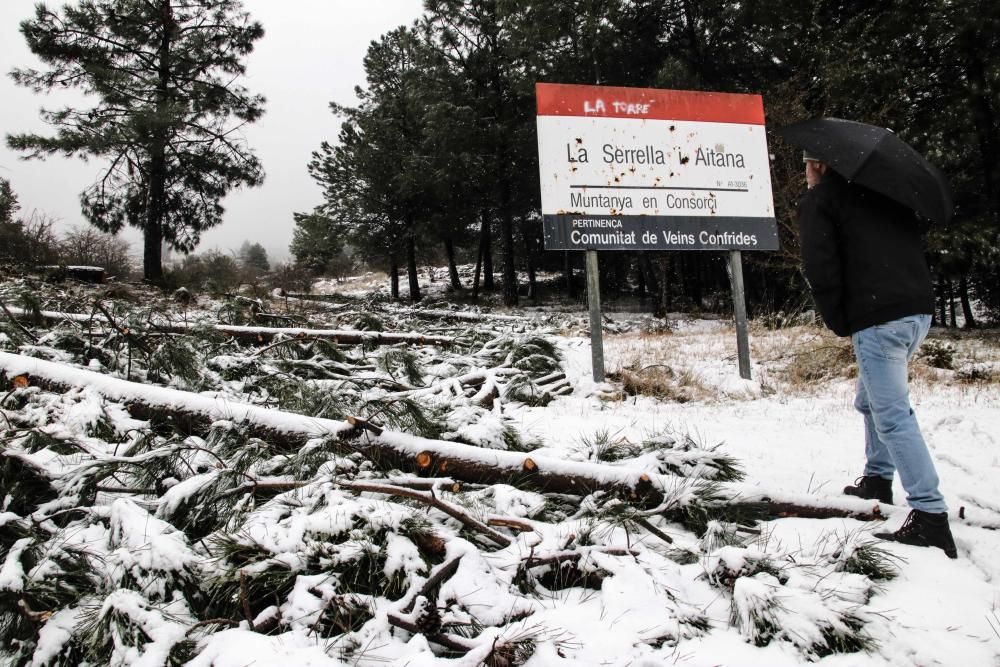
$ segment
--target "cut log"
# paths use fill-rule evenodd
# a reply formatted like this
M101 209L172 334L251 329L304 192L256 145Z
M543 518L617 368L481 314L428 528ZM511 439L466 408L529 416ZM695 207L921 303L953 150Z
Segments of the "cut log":
M0 378L3 386L28 384L58 393L63 393L73 388L89 387L109 400L122 403L134 418L168 424L185 433L204 433L213 421L224 420L246 424L252 436L267 439L290 448L299 448L311 439L337 437L354 429L350 423L303 416L168 388L122 380L91 371L40 359L0 352ZM344 454L354 451L345 444Z
M288 413L176 390L121 380L90 371L40 359L0 352L0 366L5 384L15 377L23 375L31 385L62 393L72 387L89 387L109 399L123 403L136 418L168 422L188 433L204 432L212 421L224 419L244 424L250 434L290 448L296 448L313 438L338 438L342 444L342 454L360 452L386 470L396 469L428 476L447 476L457 481L490 484L503 482L531 489L584 495L597 491L613 492L647 505L656 505L664 501L663 488L677 488L684 480L670 476L662 476L661 485L654 484L644 472L600 464L572 462L553 458L527 457L523 454L482 448L385 431L361 418L341 422Z
M423 451L416 455L415 460L417 467L422 471L428 470L433 464L434 459L430 452Z
M241 341L256 343L264 343L280 335L299 338L317 338L340 344L390 345L397 344L451 346L456 340L450 336L426 335L417 333L389 333L372 331L312 329L288 327L287 328L215 325L213 330ZM190 333L194 327L177 323L165 325L156 325L157 330L172 333Z
M296 306L301 310L306 310L311 312L332 313L342 314L347 310L351 308L352 304L346 303L333 303L309 299L303 299L299 297L274 295L272 294L273 301L284 302L286 309L290 305Z
M777 518L789 518L787 517L818 519L839 518L846 517L842 508L802 505L789 502L775 501L765 497L760 501L767 503L767 512L770 517ZM852 513L850 517L863 521L882 521L886 519L879 504L875 501L868 512L860 512Z
M539 386L554 385L559 381L566 380L566 376L564 372L556 372L538 379L536 382Z
M453 336L429 335L408 332L398 333L352 330L315 329L296 327L271 327L227 325L217 324L212 327L215 331L240 341L256 344L267 343L279 335L294 338L324 339L331 342L349 345L362 344L375 346L396 344L450 346L456 341ZM42 321L58 323L66 321L102 323L111 326L113 325L105 319L86 314L51 311L41 311ZM150 330L162 333L189 334L194 333L198 327L194 324L171 322L162 323L150 322ZM30 318L32 313L16 308L9 308L11 314L19 318Z

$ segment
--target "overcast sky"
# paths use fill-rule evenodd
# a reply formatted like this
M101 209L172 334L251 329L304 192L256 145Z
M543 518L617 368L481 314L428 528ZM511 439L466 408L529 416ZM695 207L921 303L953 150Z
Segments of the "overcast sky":
M204 233L197 253L211 248L236 249L246 240L262 243L272 259L286 258L293 228L293 211L309 211L320 202L320 191L306 172L310 154L325 140L335 141L339 122L329 111L328 102L354 103L354 86L364 82L362 60L370 42L399 25L412 23L421 13L422 0L244 0L244 6L266 30L248 61L247 89L267 96L266 115L246 132L247 139L262 161L267 174L263 187L232 192L224 201L226 211L223 224ZM6 147L5 135L14 132L50 132L38 118L39 107L54 108L79 97L34 95L30 90L15 86L7 74L13 67L40 66L40 62L29 52L17 26L33 14L34 0L0 0L0 143L0 176L10 180L25 213L37 211L58 219L60 229L86 224L81 214L78 196L100 173L100 164L53 156L43 161L24 161ZM141 257L138 232L130 231L126 236L133 245L133 252ZM66 4L59 0L47 3L49 7Z

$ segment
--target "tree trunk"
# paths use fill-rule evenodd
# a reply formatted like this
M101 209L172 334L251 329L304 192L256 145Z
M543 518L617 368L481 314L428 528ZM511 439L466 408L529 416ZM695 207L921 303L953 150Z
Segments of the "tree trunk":
M960 278L959 289L960 301L965 321L965 328L974 328L976 323L971 306L969 295L969 289L967 279L965 275Z
M704 293L703 256L704 253L698 252L688 253L692 258L691 280L689 284L691 287L691 297L694 302L696 311L700 311L703 303Z
M659 286L656 274L649 256L648 252L640 252L638 258L638 262L641 274L648 289L649 293L655 297L659 295Z
M408 225L406 257L407 261L407 269L409 289L409 298L411 303L419 302L421 298L419 283L419 277L417 268L415 246L415 241L412 229L412 220Z
M663 256L659 259L659 264L661 276L660 281L660 297L658 310L656 314L665 318L670 311L672 304L672 296L670 288L671 282L669 274L670 270L670 265L667 257Z
M162 203L156 206L151 203L143 233L143 243L144 247L143 258L143 276L145 281L158 285L163 283L162 255L162 232L160 220L161 216L156 213L156 209L162 209Z
M948 299L950 318L950 328L957 328L956 306L953 282L949 281L947 285L948 291Z
M939 319L940 326L947 327L946 291L946 282L943 275L939 274L937 288Z
M464 288L461 283L457 268L455 253L454 243L451 238L447 238L444 242L447 257L450 281L451 286L454 291L460 291Z
M639 299L644 300L647 295L647 290L644 272L637 256L635 267L636 267L636 291Z
M482 259L483 271L483 291L493 291L495 288L493 276L494 272L491 243L492 239L490 218L487 211L483 209L480 236L480 250Z
M513 222L511 210L510 191L510 185L505 175L501 183L501 229L504 253L503 264L503 302L505 306L515 306L518 302L518 291L516 274L513 235Z
M520 225L524 246L526 268L528 276L528 290L527 297L533 301L537 298L536 289L536 273L534 261L535 253L535 239L530 228L530 224L526 219L522 218Z
M143 267L144 279L155 284L163 284L162 254L163 222L166 211L166 193L167 167L166 152L168 139L166 124L169 111L171 60L171 38L175 27L170 0L161 0L161 31L158 50L156 98L157 113L153 125L150 147L149 182L149 201L144 224L144 242Z
M399 264L398 259L395 253L391 253L389 257L390 265L389 269L390 275L390 293L393 300L398 301L400 297L399 292Z
M564 277L567 294L573 300L576 296L576 289L574 279L574 272L572 264L572 256L569 251L564 251Z
M482 251L481 245L477 253L477 259L474 272L472 291L472 296L474 300L478 299L479 290L483 256Z

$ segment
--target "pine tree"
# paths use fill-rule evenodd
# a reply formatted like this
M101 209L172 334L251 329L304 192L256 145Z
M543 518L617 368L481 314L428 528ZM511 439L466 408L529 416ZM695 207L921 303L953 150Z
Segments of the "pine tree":
M361 103L356 108L332 104L333 111L345 118L336 147L325 142L313 156L309 171L324 188L326 203L323 209L326 214L339 220L350 234L352 245L369 251L379 250L389 257L391 274L395 277L399 254L404 253L406 261L410 301L421 299L417 270L417 239L422 234L431 210L434 186L433 174L421 149L424 142L425 103L422 91L422 61L421 46L414 31L399 27L371 44L364 62L368 87L356 90Z
M74 86L96 99L95 106L42 110L42 118L56 129L55 135L17 134L8 136L8 145L36 159L58 153L107 161L100 178L81 195L83 213L98 229L117 233L125 224L142 229L144 237L144 277L152 282L162 281L162 243L187 253L197 246L202 231L222 222L221 198L234 187L259 185L263 178L262 167L237 130L262 116L264 100L236 83L245 72L245 60L264 31L243 9L240 0L86 0L57 12L40 3L33 18L20 24L28 46L48 69L14 69L13 80L38 92Z
M251 243L247 240L241 247L239 253L239 259L242 266L245 270L251 271L260 274L266 273L271 270L266 250L260 243Z
M525 76L525 53L518 50L519 41L512 38L524 24L523 4L501 0L428 0L424 28L425 42L465 79L467 93L464 99L479 121L477 137L481 154L485 156L483 173L472 175L490 186L489 200L499 216L501 245L503 252L503 301L505 305L516 305L518 298L514 241L514 220L518 213L518 203L528 201L537 209L537 195L527 198L521 186L528 177L533 183L526 192L537 189L537 169L531 169L537 150L534 143L534 126L533 84Z
M0 177L0 224L9 224L14 222L14 216L20 208L20 205L17 196L8 180Z
M320 209L309 213L293 213L295 224L290 250L297 264L317 274L322 273L333 259L343 251L343 229L336 223L335 219L325 214Z
M16 261L23 238L21 226L14 217L20 207L17 196L8 180L0 177L0 260L5 262Z

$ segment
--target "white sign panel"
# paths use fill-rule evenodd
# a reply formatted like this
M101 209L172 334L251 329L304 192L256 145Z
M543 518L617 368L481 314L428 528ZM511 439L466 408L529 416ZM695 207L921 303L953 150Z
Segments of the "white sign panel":
M546 249L646 250L707 249L776 250L778 246L761 97L750 95L548 84L537 84L538 134L542 204Z

